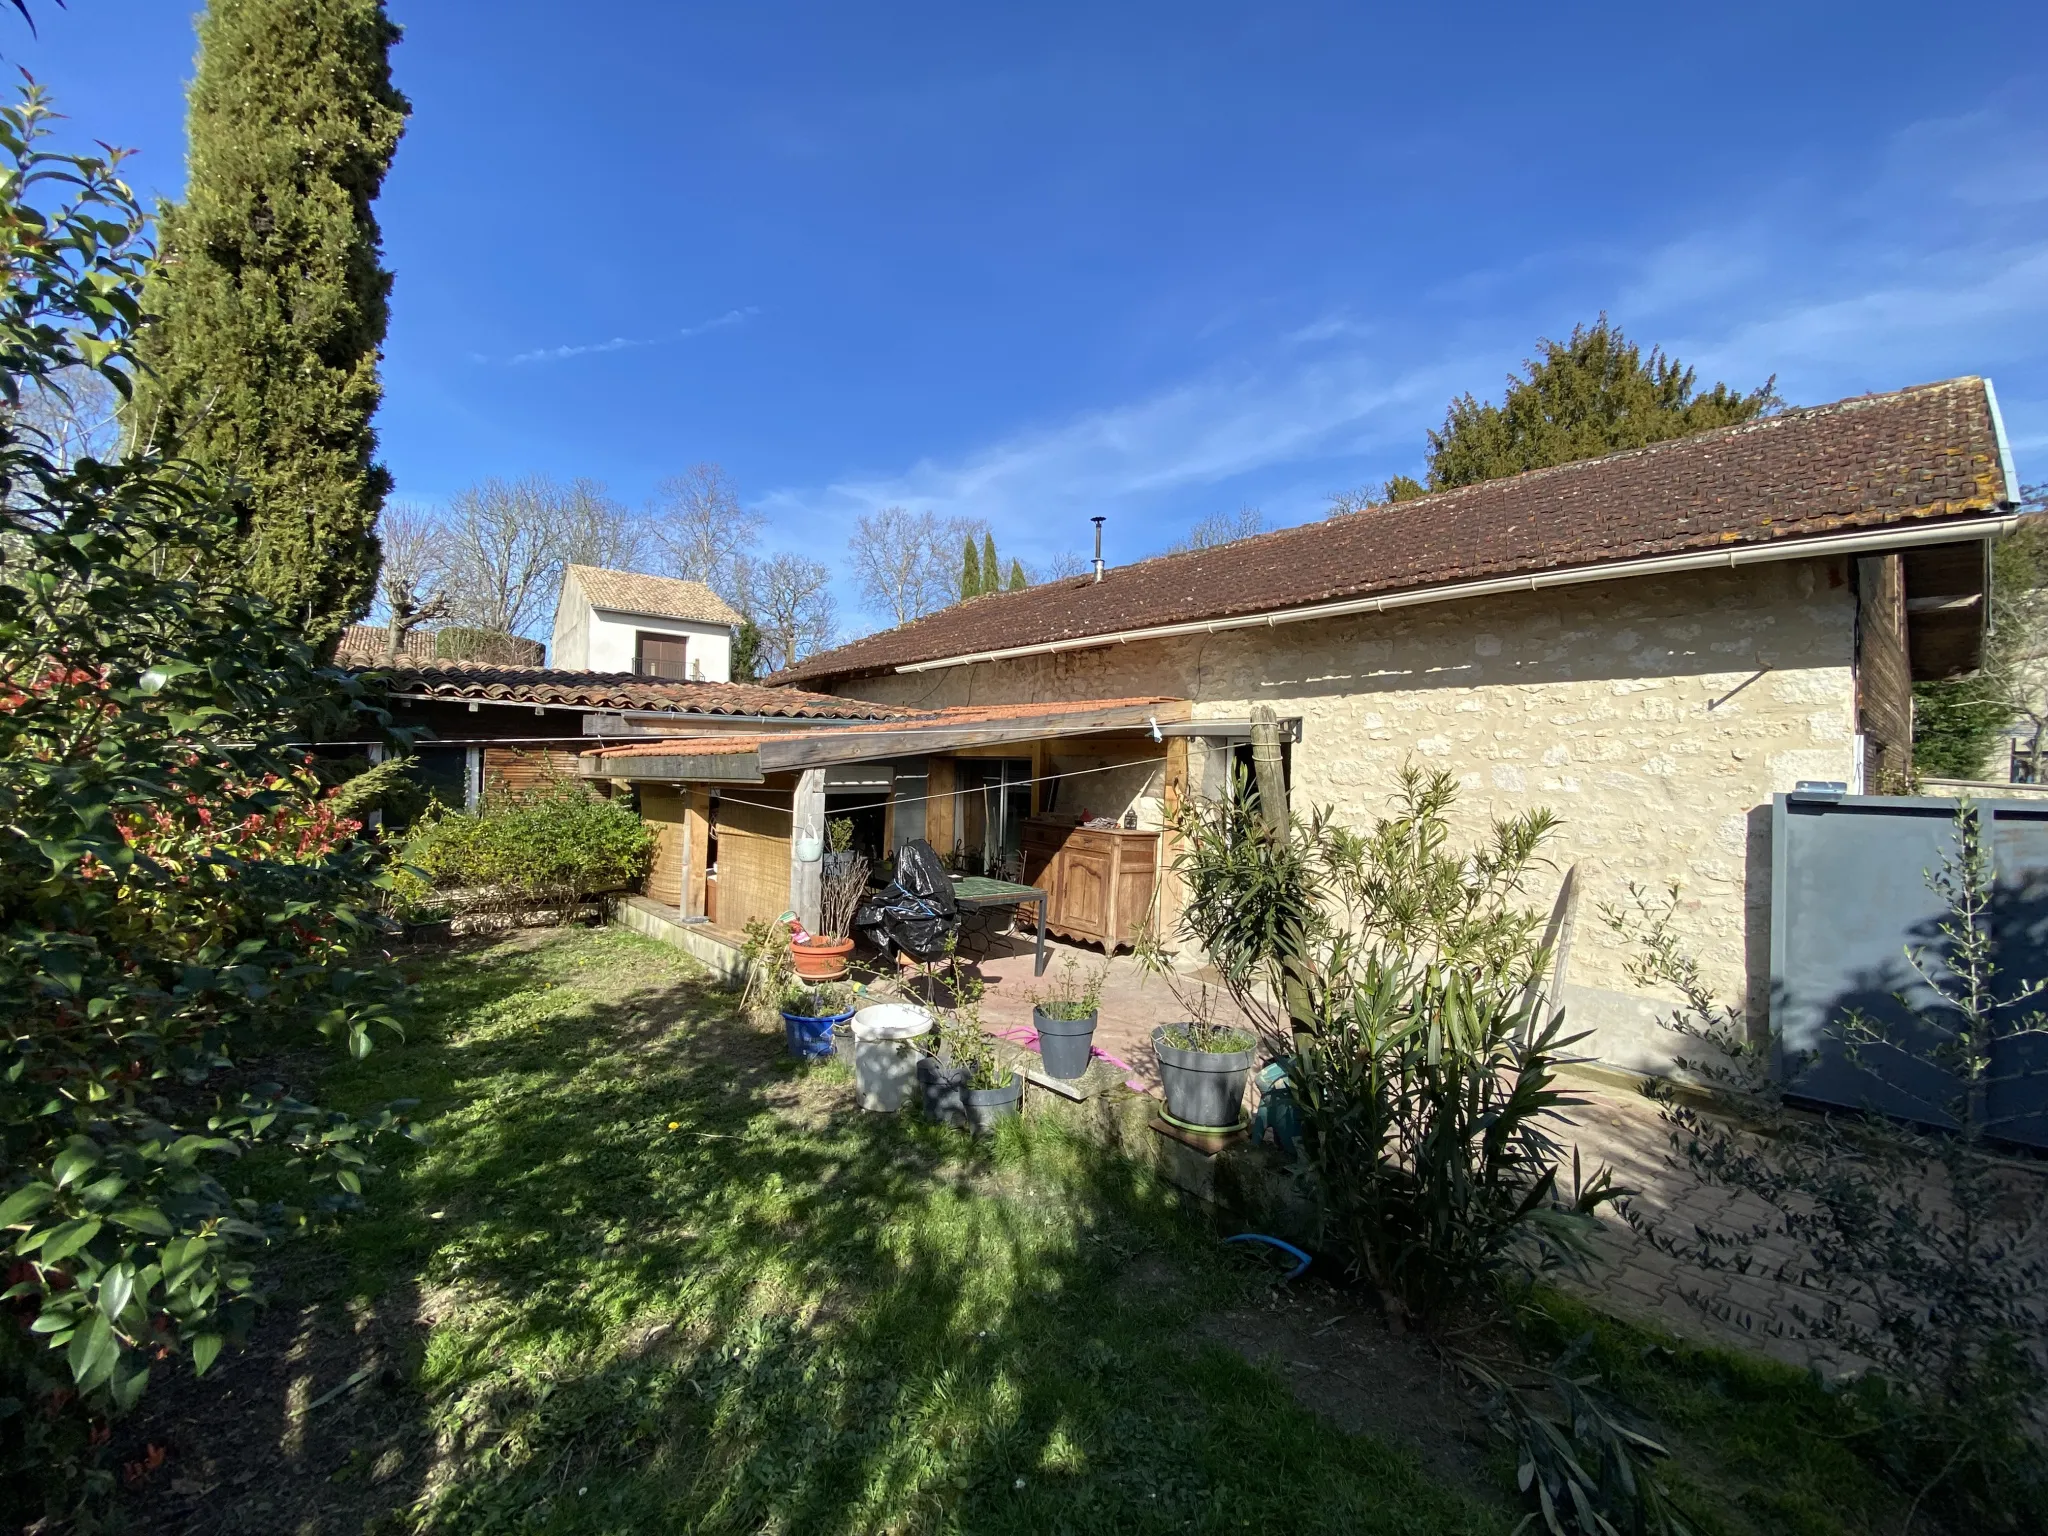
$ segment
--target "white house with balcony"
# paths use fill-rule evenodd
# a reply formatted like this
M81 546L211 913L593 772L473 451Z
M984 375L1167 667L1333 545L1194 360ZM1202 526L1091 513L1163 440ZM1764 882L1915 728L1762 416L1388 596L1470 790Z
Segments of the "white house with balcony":
M572 564L566 570L552 633L551 662L554 669L631 674L662 679L728 682L731 670L731 644L742 617L702 582Z

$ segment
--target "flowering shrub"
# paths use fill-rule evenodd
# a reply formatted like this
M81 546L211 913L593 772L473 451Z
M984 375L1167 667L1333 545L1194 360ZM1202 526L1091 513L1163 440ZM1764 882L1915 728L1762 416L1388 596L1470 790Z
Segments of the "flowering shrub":
M89 1423L134 1404L154 1372L184 1357L203 1372L254 1306L251 1251L304 1213L235 1197L222 1175L261 1145L299 1163L315 1203L334 1208L355 1202L375 1139L401 1123L393 1111L354 1120L242 1079L264 1057L327 1039L364 1054L401 997L374 925L382 855L320 789L294 739L377 736L387 723L347 674L322 665L278 614L205 570L193 556L235 533L225 498L188 467L139 453L112 463L66 457L17 411L0 408L0 1251L9 1266L0 1305L17 1326L0 1329L0 1506L22 1511L67 1466ZM93 370L123 394L149 248L144 217L111 160L55 155L39 147L48 108L34 88L0 116L0 266L0 392L10 404Z

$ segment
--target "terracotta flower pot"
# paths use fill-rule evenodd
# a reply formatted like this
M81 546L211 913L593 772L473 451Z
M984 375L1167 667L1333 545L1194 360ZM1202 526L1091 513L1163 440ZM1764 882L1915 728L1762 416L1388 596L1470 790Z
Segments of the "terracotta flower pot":
M804 943L791 943L792 959L797 975L804 980L834 980L846 975L848 957L853 947L851 937L836 940L814 939Z

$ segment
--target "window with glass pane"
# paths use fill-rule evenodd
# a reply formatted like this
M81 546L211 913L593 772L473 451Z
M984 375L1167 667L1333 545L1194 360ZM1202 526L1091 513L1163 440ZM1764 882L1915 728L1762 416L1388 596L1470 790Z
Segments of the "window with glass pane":
M687 680L686 650L687 642L685 637L637 631L635 671L640 675L666 679Z

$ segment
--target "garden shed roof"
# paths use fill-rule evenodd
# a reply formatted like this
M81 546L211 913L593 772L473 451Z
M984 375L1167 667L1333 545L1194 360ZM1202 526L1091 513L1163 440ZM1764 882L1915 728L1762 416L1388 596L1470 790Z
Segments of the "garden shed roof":
M1185 721L1189 711L1187 701L1163 696L1053 703L955 707L873 722L792 730L769 734L666 737L599 748L581 755L582 772L589 777L657 780L758 782L765 774L1066 736L1150 728Z
M2018 492L1989 382L1967 377L1780 414L1651 446L1360 511L1215 547L1108 568L1100 581L1085 576L984 596L806 659L774 679L807 686L904 669L1153 636L1227 622L1284 622L1289 611L1363 602L1386 605L1510 577L1533 586L1611 577L1656 557L1693 556L1697 562L1795 558L1827 536L1890 530L1926 543L1989 535L1988 518L2016 505Z
M635 674L513 667L484 663L443 662L378 670L393 697L491 701L591 709L830 720L886 720L912 713L899 707L760 684L652 679Z

